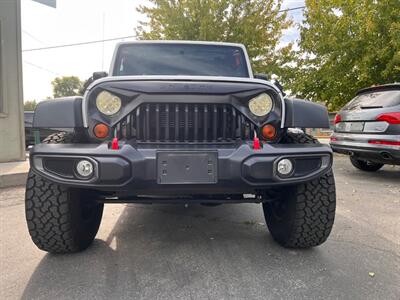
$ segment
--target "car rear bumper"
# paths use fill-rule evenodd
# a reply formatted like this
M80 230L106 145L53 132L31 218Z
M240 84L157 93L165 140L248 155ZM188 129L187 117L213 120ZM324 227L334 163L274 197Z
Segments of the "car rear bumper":
M83 187L106 191L114 191L132 194L184 194L239 193L250 192L267 187L295 184L311 180L320 176L332 168L332 151L329 146L312 144L306 145L272 145L264 144L262 148L258 150L252 149L251 145L246 143L234 146L201 146L197 145L175 146L146 146L139 147L127 143L120 146L119 150L112 150L106 142L100 145L90 144L38 144L31 149L30 158L33 171L53 182L75 187ZM94 165L94 175L89 179L79 179L74 171L77 162L82 159L90 160ZM294 170L290 176L284 177L279 176L276 170L278 161L283 158L288 158L293 162ZM203 168L207 168L212 179L203 183L190 179L196 175L196 169L204 174ZM209 168L203 167L201 161L205 157L210 157ZM164 180L160 178L169 174L175 174L176 179ZM186 170L191 174L187 179L180 173ZM168 160L168 154L172 154L174 162ZM180 161L185 165L183 170Z
M333 151L344 154L353 155L358 158L384 164L400 164L400 146L395 145L375 144L368 143L371 141L379 141L400 142L400 135L364 134L360 134L338 133L336 132L332 134L330 144Z

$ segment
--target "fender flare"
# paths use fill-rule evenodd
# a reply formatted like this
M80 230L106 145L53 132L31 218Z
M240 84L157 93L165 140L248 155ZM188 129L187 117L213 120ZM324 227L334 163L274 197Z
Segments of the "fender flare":
M285 98L285 120L284 127L289 128L293 128L297 127L302 128L330 128L330 123L327 108L323 105L304 100L298 99L293 99Z
M35 110L33 121L33 127L36 128L59 129L60 128L79 128L83 127L82 108L82 97L66 97L64 98L58 98L56 99L43 101L39 103Z

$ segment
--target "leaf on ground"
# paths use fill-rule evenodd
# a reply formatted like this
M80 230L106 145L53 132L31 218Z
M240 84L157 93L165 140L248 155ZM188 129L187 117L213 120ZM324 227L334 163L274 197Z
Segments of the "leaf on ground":
M374 277L375 275L375 273L374 272L370 272L367 274L371 277Z

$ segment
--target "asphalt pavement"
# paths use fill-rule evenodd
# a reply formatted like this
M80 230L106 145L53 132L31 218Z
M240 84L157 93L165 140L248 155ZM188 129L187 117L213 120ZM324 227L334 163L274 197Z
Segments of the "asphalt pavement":
M0 189L0 299L274 299L400 299L400 167L387 166L375 173L365 173L353 168L345 156L336 156L334 166L337 188L337 213L333 231L327 242L321 246L310 250L291 250L280 247L272 239L264 222L261 206L256 204L236 204L207 207L196 205L183 206L159 205L134 205L114 204L106 205L102 223L94 244L82 253L70 255L51 255L37 249L31 241L25 223L23 196L23 187Z

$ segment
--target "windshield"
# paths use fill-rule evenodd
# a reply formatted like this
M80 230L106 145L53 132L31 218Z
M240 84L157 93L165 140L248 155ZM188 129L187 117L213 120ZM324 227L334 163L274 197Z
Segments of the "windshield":
M233 46L212 45L200 44L177 44L161 43L139 44L129 44L120 46L117 55L113 72L113 76L136 75L179 75L202 76L249 77L246 61L242 48Z
M346 105L343 109L346 110L355 110L373 108L382 108L389 107L397 105L400 105L400 91L396 90L389 90L387 91L383 91L361 94L357 96Z

